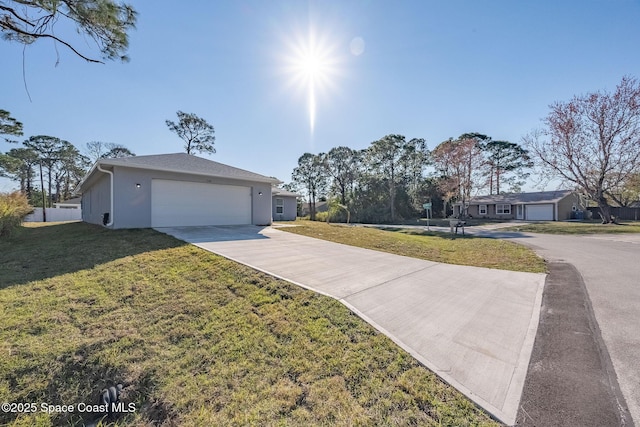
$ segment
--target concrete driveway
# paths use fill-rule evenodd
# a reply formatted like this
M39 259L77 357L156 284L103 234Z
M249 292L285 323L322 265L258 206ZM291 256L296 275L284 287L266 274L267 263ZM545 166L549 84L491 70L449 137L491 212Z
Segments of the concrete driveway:
M640 425L640 234L585 235L581 236L534 234L527 233L500 236L531 247L548 261L572 264L581 274L588 296L588 300L593 310L601 336L611 361L621 391L632 418L636 425Z
M246 226L242 227L189 227L161 228L157 230L205 249L301 286L337 299L398 344L426 366L506 424L514 424L516 417L538 324L545 275L442 264L338 244L288 233L269 227Z

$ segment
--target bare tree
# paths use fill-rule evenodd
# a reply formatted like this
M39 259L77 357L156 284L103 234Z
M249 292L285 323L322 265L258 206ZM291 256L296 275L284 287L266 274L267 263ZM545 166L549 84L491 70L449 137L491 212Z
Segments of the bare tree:
M102 158L118 158L135 156L135 153L132 152L127 148L122 145L113 143L108 143L100 141L87 142L85 150L91 162L94 162Z
M463 134L457 140L450 139L439 144L431 153L431 158L439 177L440 188L445 196L445 211L447 202L453 199L461 201L464 210L465 204L471 197L473 190L478 190L482 180L480 176L483 163L483 158L480 144L483 139L477 134Z
M112 144L111 148L105 153L100 158L115 158L134 157L136 153L134 153L127 148L121 145L116 144Z
M634 173L640 169L640 84L636 78L625 76L613 93L602 91L574 97L570 102L556 102L550 106L551 111L543 121L545 127L526 136L524 141L543 172L560 178L580 188L584 193L598 204L603 223L612 223L612 219L607 196L611 196Z

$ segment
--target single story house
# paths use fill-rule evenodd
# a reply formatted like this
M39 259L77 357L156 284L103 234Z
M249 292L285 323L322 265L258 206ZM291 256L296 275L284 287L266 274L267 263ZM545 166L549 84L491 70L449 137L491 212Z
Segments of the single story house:
M326 201L316 201L315 206L315 210L316 214L322 212L327 212L329 208L328 202ZM310 203L306 202L305 202L303 203L302 204L301 211L301 215L302 217L309 216L311 211Z
M76 192L82 195L82 218L85 222L104 225L113 229L183 226L225 225L239 225L244 224L267 225L272 222L272 202L271 191L272 185L281 183L277 179L184 153L174 153L98 160L77 187Z
M481 218L536 221L536 220L551 221L566 220L576 216L576 212L583 212L585 208L578 193L569 190L505 194L473 197L467 204L467 215L476 218ZM461 203L455 203L454 208L454 216L458 217L463 209Z
M298 194L275 187L272 187L272 217L274 221L294 221L297 216L297 198L302 196Z
M69 209L81 209L81 198L79 197L74 197L76 198L69 199L61 202L53 203L54 208Z

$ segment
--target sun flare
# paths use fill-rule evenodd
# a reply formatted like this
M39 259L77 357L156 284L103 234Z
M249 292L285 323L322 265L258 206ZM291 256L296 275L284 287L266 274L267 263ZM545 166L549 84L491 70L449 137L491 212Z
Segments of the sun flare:
M286 59L288 73L292 78L292 83L299 89L304 91L307 99L310 131L312 134L315 128L318 92L326 92L332 84L336 74L337 56L334 52L336 50L324 39L319 38L312 32L305 38L299 38L294 42L290 43L289 53Z

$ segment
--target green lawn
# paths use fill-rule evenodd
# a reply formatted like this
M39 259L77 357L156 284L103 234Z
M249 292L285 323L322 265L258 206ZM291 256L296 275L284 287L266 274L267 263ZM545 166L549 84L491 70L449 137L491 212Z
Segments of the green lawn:
M429 232L417 230L397 228L388 228L383 230L367 227L329 224L322 222L300 220L289 224L297 227L284 227L280 230L340 243L438 262L528 272L546 272L544 261L531 250L521 245L501 240L458 235L453 237L448 233Z
M640 222L634 221L622 221L618 224L602 224L598 221L580 222L552 222L541 222L529 223L525 225L500 229L503 231L516 231L551 234L602 234L625 233L640 233Z
M24 227L17 236L0 243L0 402L63 404L96 403L99 389L117 382L125 384L124 401L135 403L136 412L117 418L112 425L293 426L326 425L400 426L411 425L496 425L485 413L336 301L276 279L151 230L109 230L81 223ZM75 413L18 415L0 412L0 425L77 425L97 419L95 415Z

